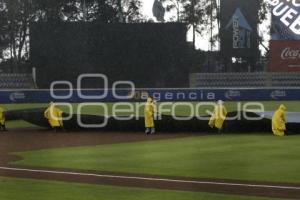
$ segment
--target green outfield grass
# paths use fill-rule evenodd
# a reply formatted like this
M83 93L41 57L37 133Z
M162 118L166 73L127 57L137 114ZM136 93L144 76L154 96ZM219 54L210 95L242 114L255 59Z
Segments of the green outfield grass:
M106 200L154 200L158 199L171 200L243 200L271 200L275 198L246 197L244 196L235 196L216 194L176 191L152 189L141 189L135 188L119 187L96 185L69 183L50 181L45 181L25 179L8 178L0 177L0 199L7 200L97 200L101 199Z
M13 121L7 121L6 123L6 127L9 129L15 129L30 128L35 128L39 127L23 120L15 120Z
M20 110L27 109L42 108L47 106L48 104L31 103L22 103L20 104L1 104L1 106L5 108L5 110L9 111L10 110Z
M217 135L203 136L147 142L130 143L70 148L22 152L16 154L25 158L12 164L40 167L63 168L89 170L117 172L147 174L169 176L191 177L196 178L211 178L277 182L300 183L300 161L299 157L300 153L300 136L292 136L279 138L271 135L261 135L257 134L247 135L240 135Z
M266 112L267 111L273 111L277 109L280 104L282 104L286 105L287 109L287 111L295 111L300 112L300 101L260 101L265 107ZM36 108L43 108L47 107L48 104L3 104L5 105L1 105L7 110L16 110ZM100 106L87 106L82 109L82 114L86 114L101 115L103 114L103 108L102 110ZM226 102L225 105L227 107L228 111L236 111L238 108L237 103L239 102ZM178 106L178 109L176 110L176 114L180 115L184 115L188 114L188 110L186 106ZM135 108L133 113L138 113L139 115L143 115L143 110L144 108L141 102L136 104L141 106L134 106L134 108L139 107L138 112ZM207 109L211 110L214 109L210 106L204 106L200 109L199 113L202 114L206 114L205 111ZM107 105L108 110L108 114L111 115L113 106L116 103L105 103L105 105ZM72 103L74 113L77 113L78 105L80 104L75 103L73 105ZM69 112L69 111L66 107L62 106L61 107L65 112ZM163 109L168 109L172 107L172 105L166 105ZM121 108L128 109L128 106L120 106L119 109ZM242 100L242 105L243 105L250 102L243 101ZM192 102L192 105L195 105L201 102ZM169 112L162 112L165 114L172 114ZM130 103L131 105L135 105L135 103ZM158 107L161 103L157 103ZM200 103L204 103L206 102L202 102Z

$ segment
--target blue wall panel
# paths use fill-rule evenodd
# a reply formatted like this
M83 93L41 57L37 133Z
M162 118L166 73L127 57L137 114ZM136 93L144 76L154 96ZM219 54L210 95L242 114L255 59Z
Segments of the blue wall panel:
M116 97L111 90L108 90L106 95L102 98L98 98L82 97L79 95L77 90L67 91L69 90L57 90L53 93L59 97L65 96L66 98L57 98L48 90L20 90L8 91L10 90L0 91L0 103L47 103L51 101L60 102L111 102L134 101L144 101L149 94L154 97L155 100L160 101L213 101L217 100L232 101L245 101L266 100L264 101L273 100L300 100L300 89L136 89L133 96L129 90L117 90L115 93L124 98L122 99ZM106 90L82 90L81 93L86 96L100 96L104 94Z

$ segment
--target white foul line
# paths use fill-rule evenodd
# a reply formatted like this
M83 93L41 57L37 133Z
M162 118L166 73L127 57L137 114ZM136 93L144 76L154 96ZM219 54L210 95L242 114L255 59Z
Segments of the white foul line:
M203 184L202 185L206 184L209 185L234 186L244 187L255 188L264 188L281 189L296 190L300 190L300 187L292 186L269 185L257 184L248 184L224 182L206 181L199 181L185 180L173 179L161 178L139 177L133 176L111 175L105 175L101 174L85 173L74 172L45 170L28 169L20 168L4 167L0 167L0 170L17 171L29 172L38 173L59 174L69 175L88 176L105 178L124 179L138 180L155 181L169 182L182 183Z

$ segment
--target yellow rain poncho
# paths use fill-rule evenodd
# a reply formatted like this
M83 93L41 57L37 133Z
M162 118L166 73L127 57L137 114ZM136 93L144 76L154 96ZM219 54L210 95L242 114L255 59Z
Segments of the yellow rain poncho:
M276 112L274 114L272 118L272 130L274 135L280 136L284 136L286 128L286 118L285 114L286 108L284 105L280 105Z
M5 125L5 116L4 111L5 111L1 106L0 109L0 125Z
M62 123L61 118L62 120L62 114L63 112L52 103L50 103L49 107L45 110L44 115L45 118L49 120L48 121L51 127L54 128L58 127L62 127Z
M147 97L147 102L146 102L144 111L145 125L146 128L150 128L154 127L154 106L152 100L153 99L149 97L148 99Z
M224 121L225 121L227 113L227 111L222 101L219 101L217 105L215 106L214 111L209 121L208 125L212 128L222 129Z

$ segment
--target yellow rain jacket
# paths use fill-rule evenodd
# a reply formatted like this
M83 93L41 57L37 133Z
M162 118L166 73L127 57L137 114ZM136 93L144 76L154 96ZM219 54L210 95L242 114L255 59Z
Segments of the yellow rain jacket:
M150 128L154 127L154 106L151 98L148 98L146 103L145 105L144 114L145 122L145 126L146 128Z
M286 128L286 118L285 114L286 108L284 105L280 105L280 106L276 112L274 114L272 118L272 130L274 135L280 136L284 136Z
M0 123L1 125L5 125L5 117L4 110L1 106L0 109Z
M62 120L61 122L62 117L62 113L64 113L52 103L50 103L49 107L45 110L44 115L45 118L49 120L48 121L50 125L52 128L57 127L61 127L62 125Z
M208 125L212 128L216 127L218 129L222 129L224 121L225 121L227 113L227 111L224 105L220 104L219 104L215 106L214 111L209 121Z

